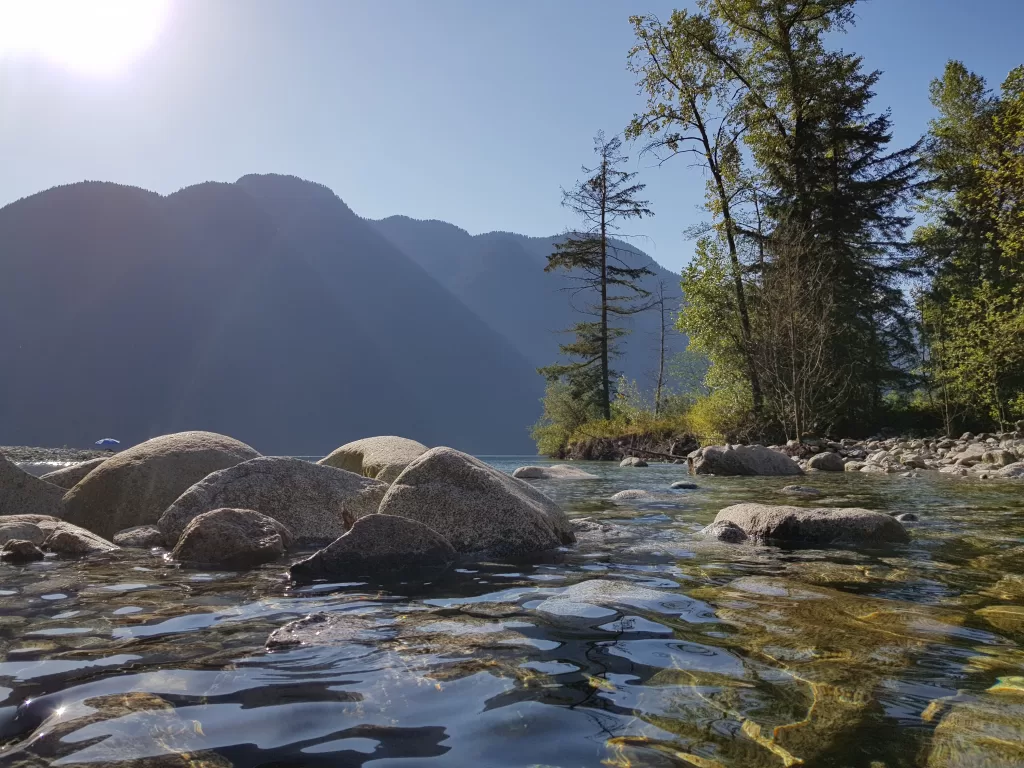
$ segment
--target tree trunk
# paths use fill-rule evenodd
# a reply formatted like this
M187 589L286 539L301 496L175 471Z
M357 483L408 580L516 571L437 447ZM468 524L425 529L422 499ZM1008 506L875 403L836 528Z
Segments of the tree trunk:
M660 313L660 348L659 367L654 406L655 418L660 415L660 408L664 375L666 332L664 298L664 286L659 282L659 297L658 301Z
M601 216L600 225L601 257L601 355L602 377L602 399L601 406L603 417L607 420L611 420L610 399L609 347L607 284L607 187L608 169L607 160L605 156L602 160L601 180L602 188Z

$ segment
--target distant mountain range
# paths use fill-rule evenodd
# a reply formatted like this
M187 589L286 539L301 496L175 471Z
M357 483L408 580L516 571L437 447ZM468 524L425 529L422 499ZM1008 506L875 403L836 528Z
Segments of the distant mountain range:
M449 223L393 217L379 221L362 219L326 187L289 176L251 175L232 183L203 183L167 196L106 182L85 182L51 189L0 208L0 444L87 445L107 435L131 444L157 434L199 428L230 434L269 454L322 454L350 440L377 434L395 434L476 453L533 452L527 429L539 416L543 382L534 369L557 360L558 331L576 320L563 291L567 278L542 272L555 240L502 233L473 236ZM655 368L656 312L638 315L620 367L635 379ZM655 267L673 289L678 277Z

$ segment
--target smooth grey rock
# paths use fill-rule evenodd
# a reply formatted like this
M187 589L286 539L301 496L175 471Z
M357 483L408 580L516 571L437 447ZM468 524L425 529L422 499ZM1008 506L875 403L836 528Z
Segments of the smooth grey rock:
M44 515L58 517L62 517L62 501L64 494L64 489L31 475L9 461L0 453L0 516L15 515Z
M708 446L703 448L700 456L693 460L691 467L694 474L769 476L803 475L803 471L798 464L786 455L761 446Z
M275 560L281 556L292 542L292 534L286 526L274 519L253 510L232 508L220 508L196 516L189 522L172 551L174 559L189 563L234 568L248 568Z
M211 473L253 458L259 455L253 448L232 438L208 432L195 431L172 434L154 438L112 456L71 489L64 498L66 520L108 538L129 527L156 523L160 516L174 500L190 487Z
M686 481L675 481L670 486L671 489L698 489L698 484Z
M106 461L107 457L100 457L50 472L41 476L40 479L66 489L70 489L97 467Z
M539 466L526 466L517 468L513 473L513 477L521 479L579 480L598 479L598 476L572 466L561 464L563 465Z
M47 551L72 556L112 552L119 549L116 545L84 529L52 516L24 514L0 517L0 543L15 539L27 540Z
M113 542L120 547L131 548L141 548L145 549L166 546L162 532L155 525L146 525L138 526L121 531L114 535Z
M807 463L808 469L815 469L821 471L827 471L840 472L844 471L844 463L843 459L838 453L830 452L823 452L811 456Z
M557 504L525 481L510 476L473 457L450 448L440 447L430 450L411 463L391 486L380 505L379 513L417 520L437 532L462 553L488 553L494 556L522 556L572 543L575 539L567 518Z
M630 456L623 459L620 463L620 467L646 467L648 466L647 462L640 458L634 456Z
M780 489L779 493L796 497L811 498L816 498L823 495L821 491L813 487L797 485L787 485Z
M167 541L177 541L190 521L199 515L220 508L251 509L276 520L289 528L299 546L324 546L345 533L357 519L375 512L388 487L386 483L332 467L284 457L261 457L211 474L188 489L170 505L159 519L158 526Z
M1017 457L1013 452L1006 450L995 450L991 451L987 451L982 455L981 460L984 463L993 464L997 469L1002 468L1017 462Z
M868 464L864 461L853 460L845 462L844 467L844 471L849 472L858 472L862 470Z
M351 442L338 448L318 463L383 481L390 484L410 463L428 450L427 446L413 440L396 436L377 436Z
M430 579L454 562L458 555L450 543L439 534L416 520L389 515L374 514L358 519L350 531L310 557L294 564L290 569L291 579L298 581L309 581L321 578L381 578L401 576L413 571L430 571Z
M1019 478L1024 477L1024 461L1020 462L1016 462L1005 466L995 473L997 477L1004 478Z
M748 539L746 532L734 523L726 521L717 521L701 530L700 533L703 537L731 543L740 543Z
M354 613L328 613L318 612L288 623L271 633L266 644L267 650L281 650L304 646L371 645L394 636L394 630L378 625L375 621Z
M885 514L860 508L806 508L790 506L775 506L747 503L723 508L716 517L715 522L730 522L740 527L752 539L759 540L815 544L845 543L862 544L902 543L910 540L902 524Z
M919 520L916 514L910 513L902 513L894 516L894 519L900 522L915 522Z
M45 556L41 549L31 541L20 539L10 539L0 547L0 560L4 560L12 563L22 563L40 560L44 558Z
M655 498L653 494L648 491L640 489L628 489L616 493L611 496L611 500L616 501L639 500L650 500Z

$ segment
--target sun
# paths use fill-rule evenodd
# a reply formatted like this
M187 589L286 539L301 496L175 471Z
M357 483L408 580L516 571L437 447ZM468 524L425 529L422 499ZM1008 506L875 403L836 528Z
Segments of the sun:
M69 69L90 74L109 74L120 70L154 43L162 27L168 11L169 0L0 0L0 57L34 55L43 57Z

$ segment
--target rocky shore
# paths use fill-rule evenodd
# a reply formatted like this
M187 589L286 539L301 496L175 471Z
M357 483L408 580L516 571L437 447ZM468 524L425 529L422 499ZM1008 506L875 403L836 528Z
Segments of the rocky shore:
M111 455L111 451L89 449L67 448L69 447L54 448L23 446L0 446L0 456L4 456L10 461L20 463L73 463L82 462L97 458L105 458Z

